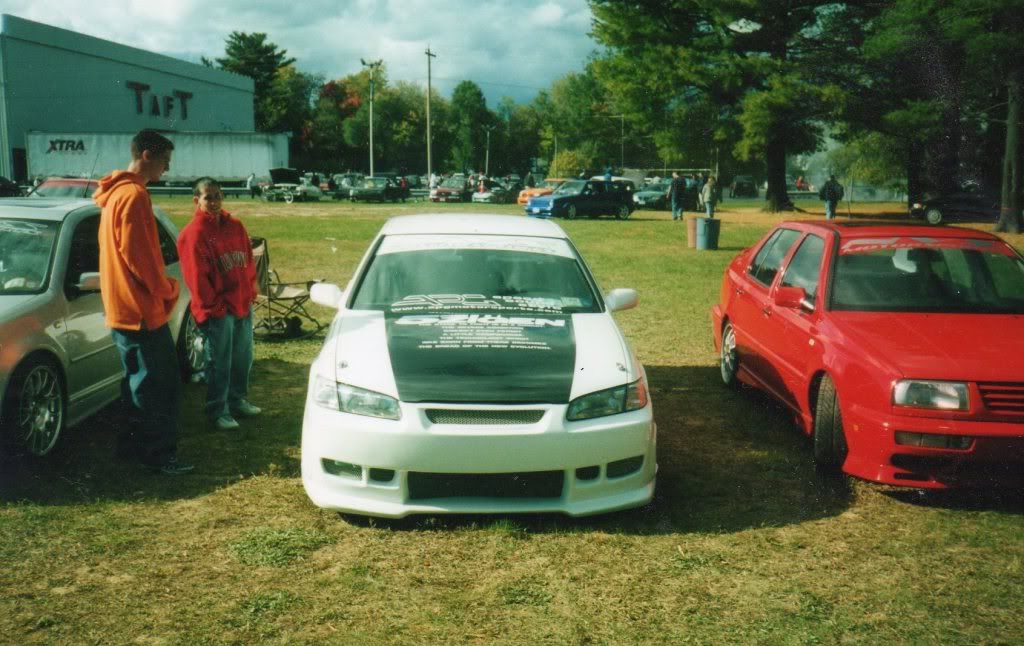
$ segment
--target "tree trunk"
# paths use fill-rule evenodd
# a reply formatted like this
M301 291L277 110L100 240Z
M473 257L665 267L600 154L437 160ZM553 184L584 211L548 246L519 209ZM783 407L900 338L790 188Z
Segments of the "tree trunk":
M1021 229L1021 209L1022 175L1020 137L1021 99L1021 78L1019 74L1011 74L1008 83L1008 96L1005 144L1003 163L1001 203L1000 215L995 230L1000 232L1019 233Z
M789 198L785 181L786 159L786 147L784 142L772 137L766 147L766 166L768 186L766 193L766 201L765 210L772 213L782 211L793 210L793 205Z

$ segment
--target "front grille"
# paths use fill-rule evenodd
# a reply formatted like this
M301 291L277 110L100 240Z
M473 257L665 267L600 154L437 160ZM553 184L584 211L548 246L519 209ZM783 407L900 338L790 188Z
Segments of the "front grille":
M1024 383L979 382L978 386L986 408L992 412L1008 414L1024 414Z
M489 474L454 474L409 472L408 477L409 498L416 500L446 498L559 498L562 494L564 475L563 471L545 471L541 472L528 472Z
M429 421L436 424L481 425L499 425L532 424L538 422L543 416L545 411L541 409L482 410L474 409L427 409L426 414Z

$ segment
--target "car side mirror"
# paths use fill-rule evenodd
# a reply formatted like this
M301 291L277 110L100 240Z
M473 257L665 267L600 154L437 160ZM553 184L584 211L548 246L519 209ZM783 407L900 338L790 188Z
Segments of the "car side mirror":
M85 272L80 275L78 282L75 287L80 293L91 292L100 292L100 274L97 272Z
M802 309L806 311L814 311L814 305L808 298L804 288L795 286L789 287L780 287L776 291L774 295L773 301L776 306L784 308L797 309Z
M329 308L338 309L343 302L345 293L338 285L331 283L321 283L313 284L310 288L310 299L314 302Z
M639 302L638 292L634 289L628 288L617 288L612 290L605 295L605 302L607 307L610 312L620 311L630 309L636 307Z

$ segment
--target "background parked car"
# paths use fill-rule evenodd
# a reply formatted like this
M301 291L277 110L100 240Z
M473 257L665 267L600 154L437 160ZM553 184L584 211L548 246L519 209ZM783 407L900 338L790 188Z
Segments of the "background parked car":
M637 191L633 195L633 200L637 208L664 209L668 208L669 204L669 199L667 193L671 185L671 180L661 180L647 185Z
M400 199L404 199L398 186L394 184L390 178L382 177L365 177L349 190L349 199L352 201L376 201L380 202L389 201L396 202Z
M435 202L464 202L469 200L473 190L467 185L465 177L461 175L454 175L441 183L437 188L430 191L430 201Z
M301 176L297 170L289 168L270 169L271 184L262 190L262 197L267 201L283 201L289 203L296 201L318 201L323 194L318 186L312 184L310 178Z
M538 197L551 194L555 189L567 180L564 178L549 178L544 180L539 186L524 189L519 192L517 199L517 204L525 206L531 197Z
M100 210L92 201L27 199L0 202L0 433L7 444L15 444L33 455L44 455L53 449L62 432L119 398L122 370L119 354L106 326L99 288L99 257L98 231ZM188 310L190 295L181 277L176 245L178 231L165 214L157 210L157 228L167 274L178 279L182 291L168 322L177 346L183 378L192 375L204 366L202 339Z
M5 177L0 176L0 197L16 197L21 195L22 193L21 189L17 183Z
M753 177L748 175L739 175L734 177L730 185L729 197L751 197L755 198L759 197L759 192L755 181Z
M601 215L613 215L618 219L628 219L634 210L631 187L624 182L597 180L571 180L564 183L550 195L531 198L524 209L527 215L539 217L563 217L567 219L574 219L578 217L597 217Z
M976 184L969 184L952 193L933 197L913 204L909 212L912 217L922 218L929 224L938 224L956 220L994 222L998 220L1000 212L1000 200L989 194Z
M485 180L477 183L477 189L472 195L472 202L477 203L511 203L513 198L516 194L501 182L493 180ZM483 185L483 190L479 190L481 182Z
M98 187L98 181L84 178L72 178L52 177L46 179L29 191L28 196L35 198L90 198Z

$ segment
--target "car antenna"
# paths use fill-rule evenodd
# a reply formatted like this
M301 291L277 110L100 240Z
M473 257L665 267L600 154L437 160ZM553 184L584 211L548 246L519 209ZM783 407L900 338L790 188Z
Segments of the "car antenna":
M95 156L94 162L83 188L83 198L86 198L90 183L100 156L101 151L97 151L96 158Z

